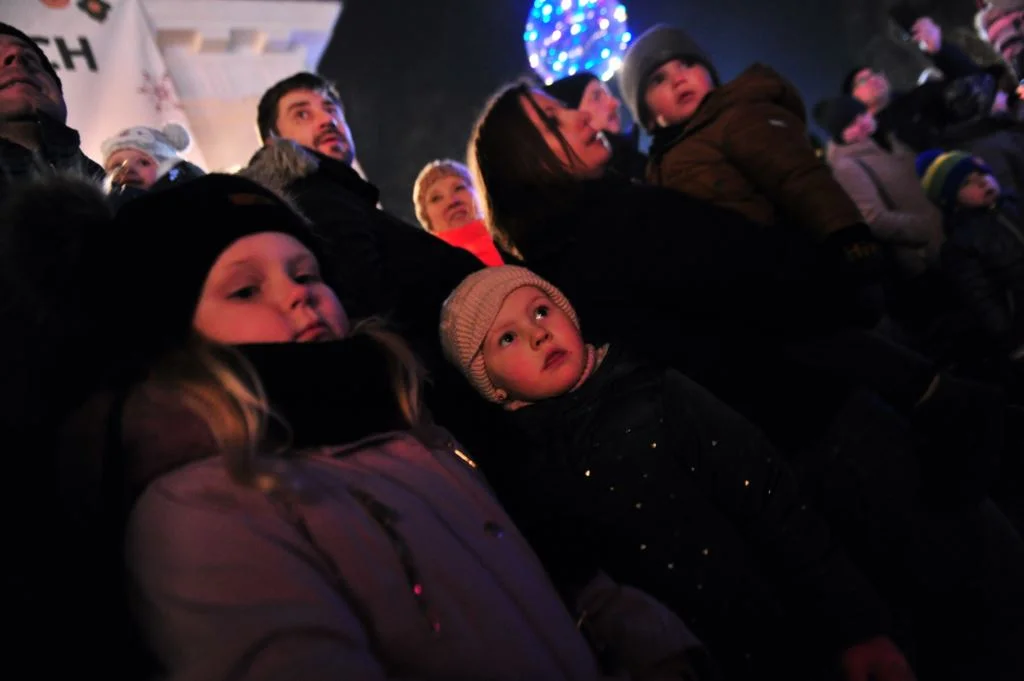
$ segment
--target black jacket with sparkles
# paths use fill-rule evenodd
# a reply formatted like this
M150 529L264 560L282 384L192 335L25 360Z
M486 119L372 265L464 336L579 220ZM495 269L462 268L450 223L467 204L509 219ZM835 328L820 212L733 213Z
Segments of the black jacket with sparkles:
M640 587L671 607L697 632L731 679L774 673L802 679L793 654L793 641L799 641L801 664L827 664L826 657L887 630L887 613L882 602L834 540L824 522L802 502L793 473L756 428L681 373L635 362L612 349L599 370L577 391L515 411L512 418L528 432L533 442L509 473L489 477L512 514L557 580L569 579L580 564L598 564L622 582Z

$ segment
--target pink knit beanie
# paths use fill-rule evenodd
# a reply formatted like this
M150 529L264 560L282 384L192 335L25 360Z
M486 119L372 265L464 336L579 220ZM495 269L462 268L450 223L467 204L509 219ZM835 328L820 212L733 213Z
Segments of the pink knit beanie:
M567 299L556 287L529 270L516 266L507 265L482 269L465 278L444 303L441 316L440 337L446 358L460 369L477 391L490 401L500 403L503 399L486 372L482 350L482 345L504 302L511 294L523 287L534 287L546 293L554 304L567 314L579 329L579 323L576 313Z

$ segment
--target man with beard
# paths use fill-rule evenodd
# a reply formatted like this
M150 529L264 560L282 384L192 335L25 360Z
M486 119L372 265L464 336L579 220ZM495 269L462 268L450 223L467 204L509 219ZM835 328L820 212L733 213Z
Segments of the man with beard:
M483 267L483 263L466 250L451 245L379 209L379 191L355 169L356 150L338 92L330 82L313 73L298 73L272 86L259 101L257 126L264 144L241 174L290 197L327 243L328 261L325 266L339 271L337 293L350 317L355 319L382 315L411 343L433 377L433 386L427 400L438 421L451 429L469 446L472 436L458 431L458 423L468 423L475 429L482 422L471 415L472 405L481 403L455 369L444 360L437 331L442 303L467 275Z
M79 134L66 126L67 110L60 81L52 65L39 46L18 28L0 22L0 200L4 199L15 184L38 174L55 170L80 172L98 178L102 177L102 168L81 153Z
M259 103L258 126L261 139L264 143L275 137L289 139L325 155L348 164L362 177L366 176L357 159L351 131L348 126L339 94L333 85L319 76L308 72L300 72L275 84L264 95Z

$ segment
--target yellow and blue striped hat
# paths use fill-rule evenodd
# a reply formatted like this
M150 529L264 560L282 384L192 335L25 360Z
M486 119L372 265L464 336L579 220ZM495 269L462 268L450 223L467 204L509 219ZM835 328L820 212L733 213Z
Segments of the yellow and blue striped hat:
M992 174L992 170L980 159L964 151L945 151L934 149L920 153L916 161L916 169L923 189L930 200L942 207L954 205L958 193L969 175L973 172L980 172L984 174Z

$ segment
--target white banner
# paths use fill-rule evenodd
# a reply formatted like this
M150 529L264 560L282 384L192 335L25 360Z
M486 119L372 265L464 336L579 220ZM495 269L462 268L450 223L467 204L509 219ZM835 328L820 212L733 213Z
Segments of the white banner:
M35 40L49 57L61 79L68 110L68 125L81 133L83 153L102 164L100 149L101 142L125 128L140 125L158 128L168 122L177 122L188 128L194 144L184 156L201 167L206 167L164 61L156 44L140 0L19 0L4 3L3 21L17 27Z

